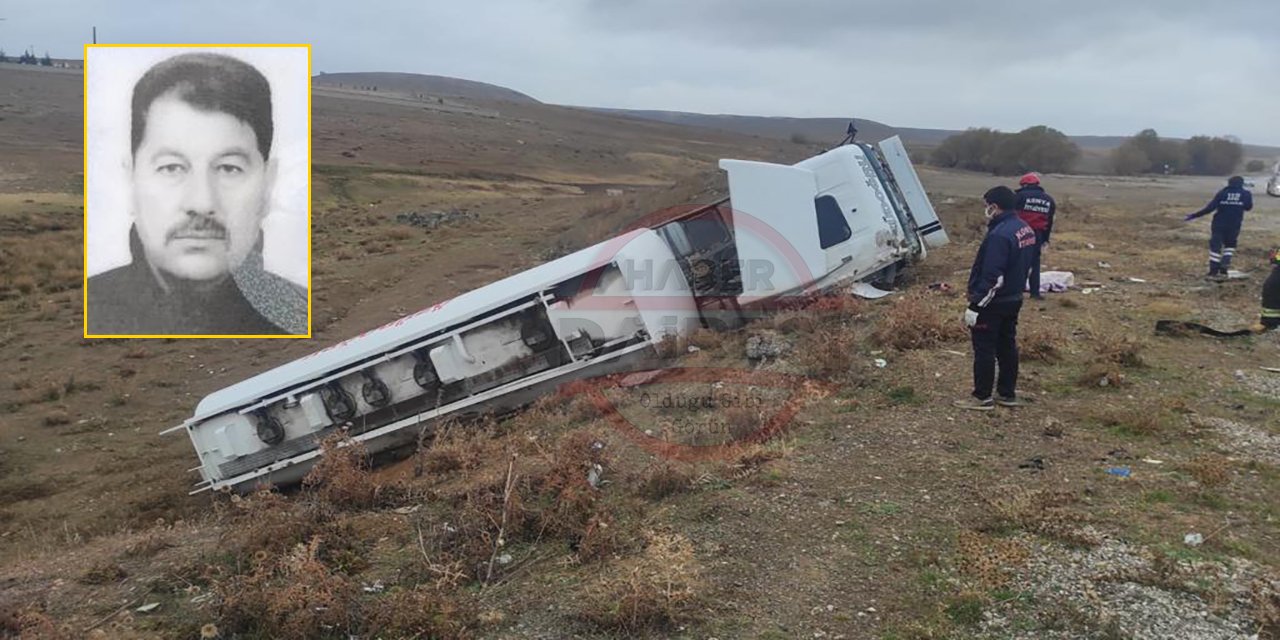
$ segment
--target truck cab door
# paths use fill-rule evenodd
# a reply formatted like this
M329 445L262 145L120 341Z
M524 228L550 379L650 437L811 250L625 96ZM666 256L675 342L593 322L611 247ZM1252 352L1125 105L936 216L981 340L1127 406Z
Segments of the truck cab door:
M782 294L797 293L827 274L826 254L820 245L817 219L815 214L816 176L809 170L791 166L751 161L722 159L718 165L728 173L734 233L741 267L743 290L740 301L745 305Z
M901 140L897 135L880 142L878 146L891 174L894 182L905 203L925 245L930 248L937 248L948 244L949 239L936 213L927 197L925 190L910 160L907 152Z

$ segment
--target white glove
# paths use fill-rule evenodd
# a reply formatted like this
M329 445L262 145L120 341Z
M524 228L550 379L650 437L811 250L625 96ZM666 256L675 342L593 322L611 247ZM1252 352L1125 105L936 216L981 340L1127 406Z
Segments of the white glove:
M978 312L971 309L966 309L963 318L965 326L972 329L976 324L978 320L979 314Z

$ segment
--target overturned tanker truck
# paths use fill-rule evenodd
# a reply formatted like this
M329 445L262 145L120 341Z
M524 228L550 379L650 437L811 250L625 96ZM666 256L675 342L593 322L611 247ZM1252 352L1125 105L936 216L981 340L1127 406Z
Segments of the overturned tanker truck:
M735 327L779 301L861 282L891 281L896 272L949 240L898 137L875 144L847 143L793 165L725 159L718 164L727 174L730 196L719 202L683 209L611 239L464 294L210 394L199 402L192 417L166 432L187 431L198 457L201 480L193 492L228 489L244 493L264 484L284 485L299 482L317 459L320 439L341 429L374 454L415 443L423 429L442 417L511 410L568 381L634 369L653 359L665 339L701 328Z

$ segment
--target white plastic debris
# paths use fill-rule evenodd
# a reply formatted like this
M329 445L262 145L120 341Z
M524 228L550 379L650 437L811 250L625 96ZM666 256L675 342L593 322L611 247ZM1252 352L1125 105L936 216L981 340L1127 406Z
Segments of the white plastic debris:
M596 488L598 489L601 483L601 477L603 470L600 464L593 464L588 473L588 482L592 488Z
M881 358L877 358L874 362L877 368L886 368L888 363L887 364L887 360Z
M1097 264L1098 267L1104 269L1110 269L1111 265L1107 262L1103 261L1099 261Z
M1189 546L1196 547L1201 545L1204 540L1203 535L1198 533L1189 533L1184 536L1184 543Z
M513 561L513 557L509 554L504 553L496 558L496 561L501 565L505 565L509 564Z
M850 288L850 293L855 296L866 299L879 299L890 295L894 292L881 290L868 283L857 283Z
M1141 278L1133 277L1128 277L1126 281L1133 283L1147 283L1147 280Z
M154 602L152 603L148 603L136 608L135 611L139 613L149 613L159 608L160 604L159 602Z

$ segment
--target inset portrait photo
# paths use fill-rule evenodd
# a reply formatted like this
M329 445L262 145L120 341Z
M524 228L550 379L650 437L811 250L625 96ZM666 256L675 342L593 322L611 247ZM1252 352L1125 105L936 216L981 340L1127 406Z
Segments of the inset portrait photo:
M85 337L309 337L310 50L308 45L197 46L87 45L85 59Z

